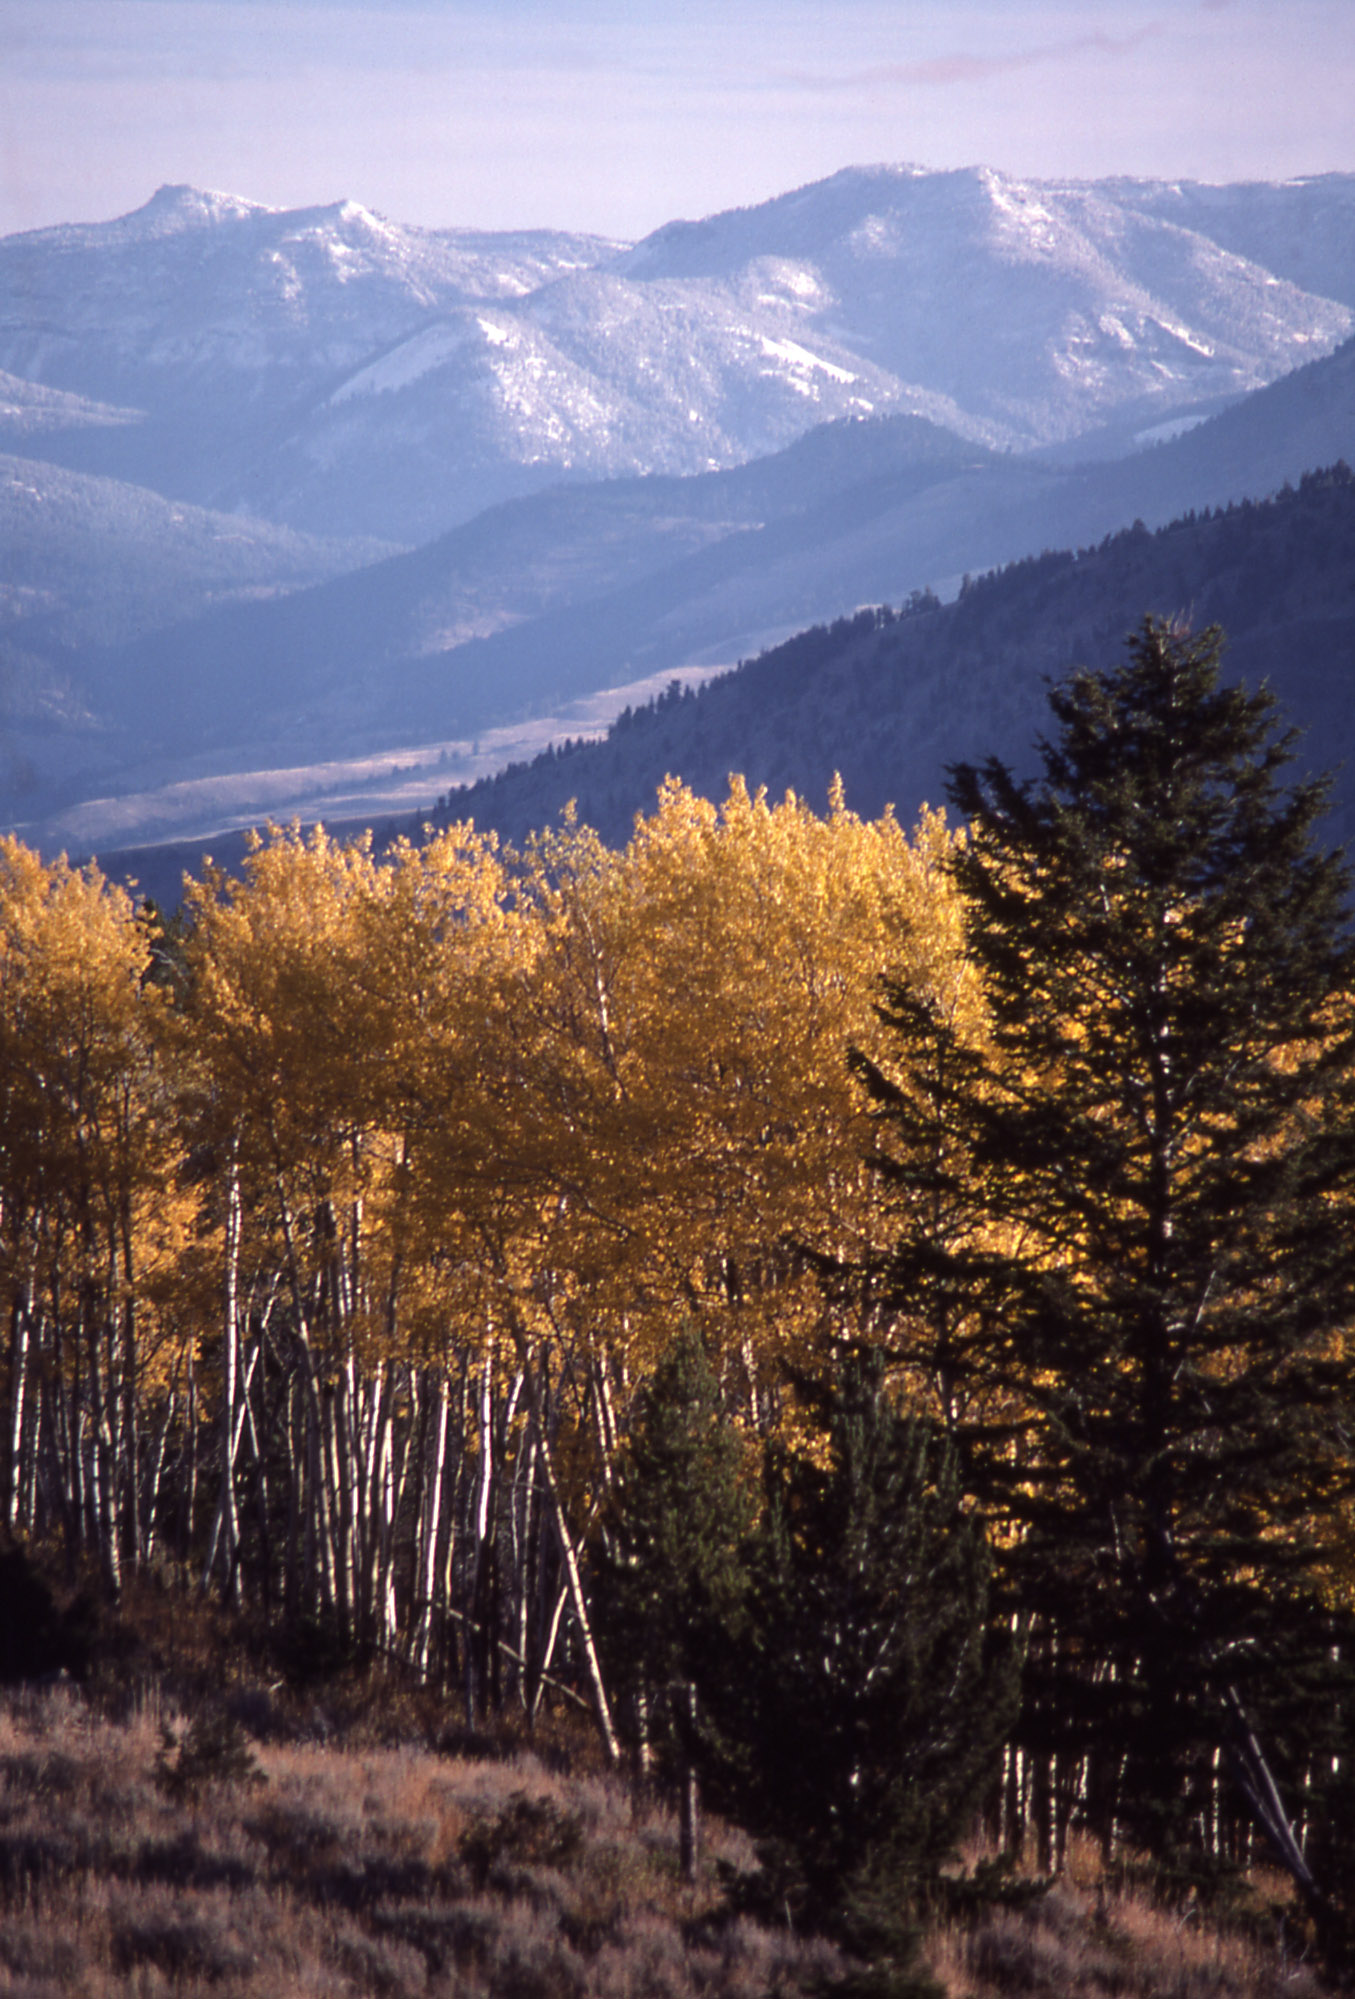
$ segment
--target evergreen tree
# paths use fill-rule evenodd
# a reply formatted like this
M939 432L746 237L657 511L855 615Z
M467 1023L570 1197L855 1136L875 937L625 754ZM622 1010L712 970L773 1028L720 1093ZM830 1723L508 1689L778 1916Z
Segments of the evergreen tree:
M746 1583L743 1544L752 1523L753 1500L745 1441L725 1415L718 1384L697 1333L689 1326L678 1336L639 1396L630 1438L618 1464L595 1581L596 1620L612 1686L626 1697L633 1739L643 1768L657 1752L663 1775L683 1786L688 1869L695 1869L695 1729L691 1689L699 1689L717 1636L735 1628Z
M1050 694L1058 734L1040 745L1042 775L1024 784L998 761L956 770L951 793L971 830L954 866L991 1015L987 1042L966 1041L926 998L891 984L883 1011L896 1039L889 1071L857 1059L882 1121L882 1162L898 1193L902 1226L892 1254L868 1274L872 1304L893 1314L896 1346L946 1408L976 1489L1003 1530L1009 1587L1049 1634L1067 1678L1045 1691L1046 1713L1082 1727L1063 1741L1077 1752L1099 1738L1120 1778L1106 1796L1106 1821L1163 1850L1193 1841L1213 1751L1222 1750L1250 1807L1324 1921L1333 1901L1312 1879L1271 1780L1303 1764L1319 1707L1296 1714L1293 1690L1330 1655L1334 1636L1314 1582L1333 1508L1351 1486L1349 1381L1342 1340L1355 1300L1352 950L1344 865L1315 844L1325 785L1281 783L1293 740L1276 732L1272 697L1220 685L1220 633L1191 636L1149 619L1114 671L1078 674ZM1266 1716L1288 1703L1282 1751L1267 1748Z
M980 1523L962 1507L953 1450L939 1431L898 1411L888 1394L879 1357L858 1356L806 1390L823 1446L808 1453L772 1448L766 1456L764 1512L750 1551L752 1582L736 1642L724 1649L725 1672L710 1659L703 1694L718 1723L716 1753L732 1812L758 1837L767 1883L801 1922L835 1937L871 1967L861 1991L923 1990L928 1982L913 1962L913 1920L919 1896L979 1807L1016 1709L1015 1649L991 1638L988 1614L989 1553Z

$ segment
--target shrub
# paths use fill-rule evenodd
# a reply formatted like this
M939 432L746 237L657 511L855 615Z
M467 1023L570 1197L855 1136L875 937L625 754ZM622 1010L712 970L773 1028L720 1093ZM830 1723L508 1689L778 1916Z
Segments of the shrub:
M196 1715L183 1736L178 1738L169 1724L162 1725L160 1750L155 1762L155 1780L162 1793L175 1802L193 1802L209 1784L238 1784L261 1785L267 1781L255 1758L247 1737L239 1722L224 1713Z
M477 1886L483 1888L493 1867L503 1861L524 1865L563 1868L578 1856L583 1843L583 1827L577 1816L564 1812L549 1798L535 1798L517 1790L496 1814L477 1818L460 1839L457 1849Z

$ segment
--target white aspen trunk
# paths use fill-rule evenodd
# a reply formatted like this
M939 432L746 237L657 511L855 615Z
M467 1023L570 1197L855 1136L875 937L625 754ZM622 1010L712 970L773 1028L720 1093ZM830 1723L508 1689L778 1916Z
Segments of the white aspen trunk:
M209 1589L219 1547L222 1552L226 1593L233 1602L239 1602L238 1549L238 1514L235 1502L234 1473L239 1347L239 1260L243 1221L238 1158L238 1137L232 1139L227 1183L223 1312L223 1381L220 1425L222 1459L218 1502L200 1587Z
M552 1663L564 1612L570 1596L570 1583L568 1577L558 1592L543 1651L540 1672L532 1692L529 1708L529 1717L534 1722L538 1712Z
M69 1472L70 1515L76 1541L82 1548L89 1545L92 1530L91 1511L89 1504L85 1436L86 1416L78 1377L68 1385L62 1377L61 1397L64 1413L65 1457ZM79 1365L77 1345L75 1367Z
M454 1615L455 1577L459 1538L464 1531L469 1531L464 1516L471 1401L469 1356L463 1351L461 1358L459 1389L459 1423L455 1433L459 1442L456 1465L446 1509L445 1539L440 1559L441 1615L450 1621Z
M250 1385L262 1342L256 1342L242 1376L237 1365L232 1390L236 1400L235 1418L225 1438L223 1476L201 1585L206 1588L224 1535L227 1588L233 1600L239 1602L238 1561L235 1557L239 1546L238 1502L235 1485L234 1470L246 1422L253 1431L253 1417L249 1402Z
M690 1746L684 1759L680 1789L679 1832L680 1856L680 1870L685 1883L695 1884L698 1878L700 1825L698 1776L690 1757ZM695 1683L685 1682L680 1689L684 1726L688 1734L688 1745L694 1739L697 1720L697 1689Z
M27 1405L22 1435L20 1467L21 1487L18 1518L25 1531L31 1533L36 1530L37 1522L39 1466L44 1427L49 1434L55 1448L56 1436L51 1414L50 1398L44 1395L39 1373L38 1394L25 1397ZM41 1352L40 1320L36 1328L30 1328L30 1337L37 1333L36 1344Z
M476 1495L472 1526L474 1554L470 1614L466 1627L464 1672L467 1727L473 1729L485 1689L481 1684L481 1669L488 1665L488 1635L483 1627L483 1596L492 1482L495 1461L493 1411L493 1358L491 1345L487 1342L482 1362L478 1414L479 1457Z
M13 1530L20 1517L25 1404L31 1329L29 1287L25 1284L15 1302L12 1318L11 1357L10 1377L11 1390L10 1444L6 1499L6 1517L8 1526Z
M108 1586L115 1597L121 1594L122 1572L113 1444L108 1417L107 1398L99 1354L100 1335L96 1330L89 1342L91 1359L90 1376L91 1407L90 1436L90 1489L94 1505L95 1539Z
M479 1411L480 1456L475 1519L475 1538L478 1551L485 1539L489 1515L490 1491L494 1460L493 1423L493 1356L487 1346L482 1366Z
M287 1273L303 1360L312 1432L310 1450L312 1505L307 1512L308 1543L313 1529L319 1560L317 1564L308 1546L306 1573L320 1584L324 1606L339 1618L345 1634L351 1636L350 1598L341 1555L341 1487L334 1436L333 1395L322 1395L316 1379L313 1347L296 1249L295 1224L280 1172L275 1170L274 1178L287 1261Z
M400 1601L395 1564L396 1526L402 1511L409 1458L408 1438L397 1435L395 1420L394 1392L384 1426L383 1457L377 1574L377 1605L382 1647L392 1654L398 1645L400 1630Z
M353 1637L351 1574L348 1564L349 1534L344 1515L346 1484L342 1463L340 1402L345 1384L340 1380L321 1397L321 1462L328 1493L321 1517L328 1523L329 1563L333 1581L335 1608L344 1638Z
M271 1541L268 1525L268 1491L266 1462L261 1448L251 1395L252 1381L263 1346L263 1333L261 1329L247 1365L243 1383L236 1449L238 1457L242 1432L247 1430L254 1473L255 1497L259 1515L260 1557L265 1594L271 1593L273 1572Z
M609 1762L617 1763L620 1753L600 1664L591 1629L579 1562L555 1472L536 1372L524 1359L531 1411L539 1447L540 1459L567 1576L570 1599L587 1669L597 1720Z
M130 1208L125 1194L120 1206L123 1292L122 1335L121 1455L125 1468L127 1539L135 1566L144 1559L140 1481L140 1423L134 1239Z
M450 1382L444 1372L439 1378L432 1450L432 1464L424 1500L422 1528L422 1548L416 1588L418 1599L414 1660L421 1678L427 1679L430 1670L438 1557L444 1507L444 1488L450 1408Z
M184 1520L184 1543L182 1553L186 1564L191 1559L196 1506L198 1475L198 1410L195 1354L190 1344L188 1355L188 1438L189 1462Z
M298 1422L298 1404L304 1404L305 1392L299 1369L287 1379L284 1398L285 1444L284 1463L286 1468L288 1506L282 1599L289 1615L295 1615L304 1599L301 1577L299 1572L301 1523L307 1495L308 1461L302 1440L307 1433L304 1427L304 1414Z
M379 1363L374 1377L358 1376L351 1352L347 1367L350 1419L348 1465L353 1523L351 1554L356 1625L363 1638L369 1641L376 1637L375 1577L379 1475L378 1456L379 1412L385 1367Z
M71 1456L72 1469L75 1475L74 1492L79 1538L83 1548L97 1547L99 1526L96 1501L92 1489L88 1414L81 1399L73 1408L74 1441Z
M373 1443L373 1516L372 1585L374 1620L378 1641L386 1651L394 1648L398 1627L398 1609L394 1567L396 1521L402 1501L408 1444L407 1436L397 1436L396 1415L403 1370L383 1364L380 1394L376 1401ZM412 1378L407 1385L411 1407L418 1390Z
M525 1708L528 1702L527 1667L530 1629L530 1607L533 1591L532 1562L533 1549L532 1526L532 1486L537 1449L535 1437L529 1432L520 1454L517 1484L519 1496L520 1519L515 1517L515 1570L517 1650L520 1662L518 1691L521 1704Z
M157 1522L159 1498L168 1437L176 1410L178 1394L177 1369L167 1397L165 1412L160 1425L148 1483L145 1516L145 1543L144 1558L148 1565L153 1561L157 1537Z
M326 1461L324 1401L315 1378L313 1356L303 1332L301 1337L302 1371L305 1387L309 1503L305 1510L305 1540L303 1578L313 1609L337 1613L337 1587L334 1566L334 1543L330 1517L330 1493Z
M605 1354L593 1356L590 1363L597 1411L599 1441L604 1480L609 1491L612 1487L618 1435L610 1381Z
M506 1484L508 1529L513 1558L512 1588L522 1596L515 1494L520 1482L521 1444L516 1458L511 1451L512 1428L524 1386L523 1370L519 1369L510 1383L499 1414L499 1434L497 1475L502 1489ZM502 1663L505 1657L512 1658L512 1653L501 1638L497 1615L500 1605L495 1601L496 1625L492 1638L493 1649L489 1656L496 1689L501 1686ZM495 1574L501 1586L503 1580L497 1568Z
M318 1421L313 1392L308 1380L301 1391L304 1406L306 1482L304 1495L301 1568L299 1580L302 1592L296 1601L308 1604L312 1611L319 1611L325 1600L321 1579L320 1535L319 1519L322 1502L318 1473L319 1446L318 1441Z
M342 1551L350 1609L350 1628L354 1636L369 1636L368 1606L365 1598L362 1553L368 1480L364 1477L362 1389L357 1376L355 1358L350 1348L345 1360L336 1415L337 1461L342 1482Z
M398 1495L398 1473L395 1431L396 1370L391 1368L387 1374L380 1401L374 1441L373 1485L374 1489L373 1611L377 1641L385 1651L394 1647L397 1631L397 1605L393 1571L394 1527Z
M329 1442L331 1427L328 1395L317 1391L315 1410L315 1449L313 1463L313 1476L318 1556L318 1574L322 1583L324 1605L337 1620L343 1618L342 1583L337 1564L337 1530L334 1519L335 1499L331 1474Z

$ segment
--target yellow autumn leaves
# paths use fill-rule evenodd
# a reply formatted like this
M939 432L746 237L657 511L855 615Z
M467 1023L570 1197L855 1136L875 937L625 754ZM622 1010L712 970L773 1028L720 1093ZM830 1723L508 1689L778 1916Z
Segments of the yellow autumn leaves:
M961 984L955 900L939 868L947 834L930 820L911 844L891 818L865 825L837 803L825 819L791 799L775 807L735 786L720 810L671 783L620 855L569 822L509 861L487 839L461 828L376 863L365 847L277 833L255 851L241 885L206 884L191 895L181 1073L240 1143L251 1228L268 1230L303 1295L329 1294L323 1313L391 1355L437 1350L453 1327L607 1339L642 1365L684 1307L721 1318L736 1345L787 1337L783 1244L800 1235L851 1242L865 1225L860 1108L843 1059L848 1042L873 1039L874 978L908 936L918 976Z
M796 1246L857 1252L878 1225L862 1100L844 1061L848 1046L877 1047L877 976L886 967L972 1009L942 819L927 816L910 840L890 816L863 823L835 793L826 816L733 787L718 809L671 781L621 853L569 819L513 855L464 826L376 859L367 844L272 828L234 881L211 871L188 889L182 935L166 937L100 876L0 843L0 1274L8 1318L8 1517L37 1531L64 1507L78 1541L99 1548L111 1573L155 1544L167 1451L177 1492L218 1409L224 1498L216 1532L231 1544L237 1453L266 1466L264 1374L305 1362L295 1399L273 1393L276 1418L330 1439L329 1393L345 1395L343 1422L397 1441L420 1392L468 1365L574 1398L552 1421L579 1491L606 1472L618 1405L686 1316L698 1318L752 1412L828 1309ZM352 1478L376 1477L383 1445L358 1441ZM347 1490L335 1443L323 1470L337 1508ZM43 1488L45 1454L65 1490Z

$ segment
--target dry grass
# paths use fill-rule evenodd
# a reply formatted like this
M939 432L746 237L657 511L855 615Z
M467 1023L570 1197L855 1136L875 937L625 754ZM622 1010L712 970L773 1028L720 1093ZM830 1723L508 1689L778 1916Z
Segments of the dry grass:
M296 1742L255 1746L264 1783L206 1781L186 1797L165 1784L164 1717L152 1702L121 1723L101 1718L69 1692L16 1698L0 1714L0 1992L32 1998L215 1994L217 1999L293 1999L293 1995L492 1995L516 1999L737 1999L810 1990L834 1971L830 1949L720 1916L715 1887L685 1888L678 1876L676 1831L666 1813L635 1810L623 1786L608 1777L556 1775L528 1754L493 1763L441 1756L423 1747L343 1749ZM746 1865L750 1856L737 1835L715 1829L708 1858Z
M1065 1875L1023 1909L992 1907L966 1923L940 1926L927 1937L926 1962L952 1999L1007 1999L1007 1995L1038 1995L1038 1999L1322 1999L1325 1987L1302 1957L1286 1953L1281 1924L1278 1940L1262 1941L1257 1926L1227 1928L1208 1921L1198 1906L1171 1907L1106 1878L1094 1848L1075 1846ZM1258 1907L1284 1893L1280 1882L1259 1881Z
M297 1708L274 1706L255 1688L225 1688L215 1714L244 1713L258 1724L253 1744L201 1730L194 1762L183 1714L155 1692L102 1709L73 1690L12 1693L0 1708L0 1993L24 1999L194 1999L346 1999L346 1995L454 1995L462 1999L757 1999L825 1991L843 1965L831 1947L729 1915L720 1902L719 1863L746 1871L754 1856L740 1833L711 1825L701 1886L681 1883L673 1819L591 1764L587 1741L549 1745L546 1758L502 1743L496 1757L467 1758L425 1716L369 1701L366 1721L328 1694L308 1740ZM931 1931L926 1962L954 1999L1321 1999L1321 1985L1301 1960L1107 1882L1088 1848L1050 1891L1023 1909L997 1907ZM213 1778L212 1755L233 1777Z

